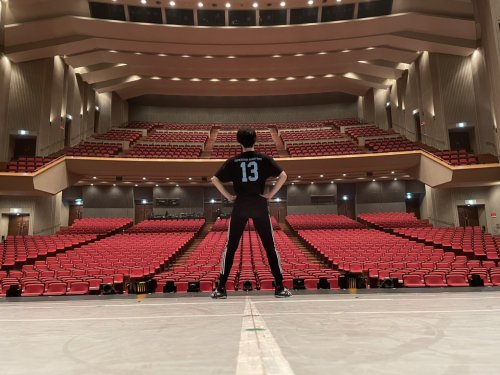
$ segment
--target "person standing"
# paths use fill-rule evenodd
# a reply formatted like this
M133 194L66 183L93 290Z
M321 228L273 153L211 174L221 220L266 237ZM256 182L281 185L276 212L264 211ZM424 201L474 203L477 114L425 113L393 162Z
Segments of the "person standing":
M280 189L286 181L287 175L278 165L272 157L255 152L254 147L256 139L256 131L251 128L242 128L237 131L237 140L243 148L242 153L227 160L214 175L211 180L214 185L227 200L234 203L228 230L228 239L222 256L220 277L218 286L211 295L212 299L227 298L226 284L234 259L236 251L248 220L252 218L257 232L264 246L275 282L275 297L284 298L292 296L291 292L283 286L283 278L280 258L275 246L272 226L268 209L268 203ZM269 193L264 194L266 180L270 177L280 177L273 188ZM234 190L236 195L231 195L224 186L222 182L232 182Z

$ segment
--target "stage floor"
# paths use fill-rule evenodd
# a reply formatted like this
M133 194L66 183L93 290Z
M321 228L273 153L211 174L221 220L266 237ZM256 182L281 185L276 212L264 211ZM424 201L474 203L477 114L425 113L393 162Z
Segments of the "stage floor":
M57 298L0 302L0 375L34 374L39 375L128 374L191 374L195 375L218 374L303 374L365 374L500 375L500 291L434 293L426 292L348 294L301 294L286 300L276 299L271 295L255 294L232 296L226 300L211 301L207 296L183 298L108 298L104 297L68 300Z

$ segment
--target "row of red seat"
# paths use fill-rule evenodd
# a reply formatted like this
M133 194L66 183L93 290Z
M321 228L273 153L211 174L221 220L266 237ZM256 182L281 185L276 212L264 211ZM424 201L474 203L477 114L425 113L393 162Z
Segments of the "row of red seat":
M133 224L133 219L120 217L118 218L86 218L78 219L69 227L61 229L58 233L61 234L92 234L107 235L121 231L129 227Z
M281 138L284 142L288 142L308 140L318 140L337 139L345 137L340 133L335 130L331 129L318 129L310 128L312 129L290 130L283 130L279 133Z
M365 142L365 146L370 150L376 153L395 152L412 151L417 150L421 150L421 147L415 143L405 138L401 137L399 138L391 138L374 140L370 140Z
M361 137L366 137L384 135L393 135L394 133L393 132L389 132L378 127L374 125L372 126L368 126L350 127L346 128L345 133L355 140L357 140Z
M236 131L231 132L225 131L219 131L217 134L216 138L215 143L237 143L236 132ZM256 132L257 138L256 136L257 142L273 142L273 139L270 131L258 131Z
M7 166L6 171L14 173L30 173L34 172L55 160L55 157L24 157L24 156L10 161Z
M431 227L433 226L426 221L417 219L414 213L400 212L379 212L375 213L366 213L358 215L357 217L360 222L382 229L400 228L423 227Z
M184 132L176 131L170 132L155 132L150 135L145 139L146 141L165 142L171 142L194 143L205 143L208 139L208 134L205 132L200 132L182 131Z
M127 230L128 233L156 233L179 232L198 232L202 228L205 223L205 219L171 219L167 220L146 220Z
M138 144L130 150L124 157L130 158L167 159L198 159L203 149L199 146L161 145L154 145Z
M225 146L218 145L214 145L212 152L210 156L211 158L224 159L237 155L243 151L240 145L223 145ZM262 153L274 157L278 157L278 151L275 144L269 144L271 145L263 144L256 144L255 147L256 152Z
M325 214L311 214L309 215L290 215L286 216L287 223L296 231L304 229L346 229L365 228L362 224L343 215Z
M95 139L109 140L126 141L133 143L140 139L142 136L142 131L135 131L121 130L118 128L109 130L107 133L99 134L94 134L93 137Z
M448 163L452 165L471 165L478 164L478 159L473 153L469 153L465 150L461 150L459 151L437 151L433 152L434 155L442 159Z
M118 144L113 144L90 142L84 142L64 152L66 156L81 156L85 157L89 156L100 157L111 157L119 154L122 150L122 146Z
M341 155L345 155L360 154L365 153L359 146L349 141L343 142L321 143L311 143L289 144L287 146L287 150L291 157L301 157L320 156Z

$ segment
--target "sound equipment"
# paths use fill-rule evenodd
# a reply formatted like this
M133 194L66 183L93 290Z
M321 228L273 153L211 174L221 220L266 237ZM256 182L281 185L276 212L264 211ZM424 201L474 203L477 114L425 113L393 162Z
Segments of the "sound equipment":
M382 282L380 286L380 288L398 288L399 286L399 282L398 278L396 278L386 277Z
M484 287L484 281L479 274L472 274L469 281L469 285L472 287Z
M101 294L104 295L109 295L116 294L116 291L113 284L111 283L104 283L100 285Z
M305 289L305 283L303 278L294 278L293 281L293 289L296 290L301 290Z
M200 292L200 282L198 281L189 281L188 283L188 287L187 291L190 292Z
M176 289L174 281L167 281L163 289L163 293L172 293L176 292Z

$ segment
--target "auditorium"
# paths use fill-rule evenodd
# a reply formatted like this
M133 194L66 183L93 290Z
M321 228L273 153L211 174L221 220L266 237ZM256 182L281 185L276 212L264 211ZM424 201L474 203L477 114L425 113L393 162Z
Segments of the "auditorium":
M0 0L0 375L153 374L320 375L325 374L420 374L453 375L499 374L500 312L500 31L500 0Z

